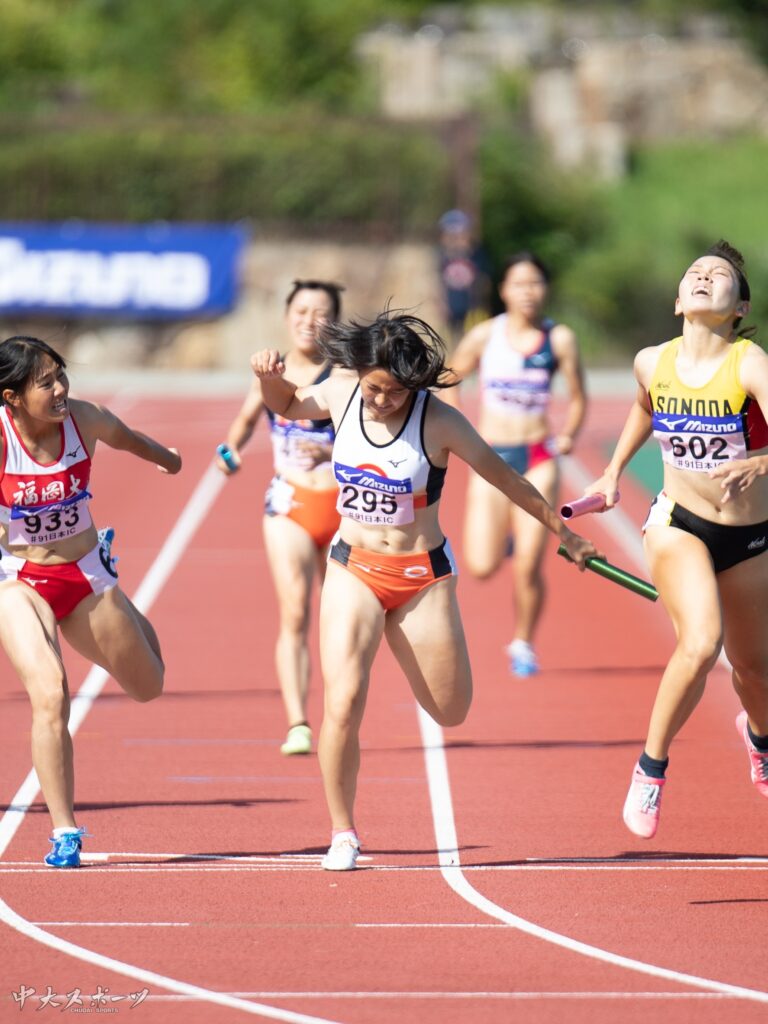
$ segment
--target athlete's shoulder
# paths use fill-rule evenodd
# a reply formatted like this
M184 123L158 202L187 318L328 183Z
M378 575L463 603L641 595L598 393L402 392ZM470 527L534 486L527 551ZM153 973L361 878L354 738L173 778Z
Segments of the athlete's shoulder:
M428 391L426 400L427 404L426 414L427 420L431 427L441 430L448 427L452 428L464 422L468 422L462 412L453 405L442 399L442 389L436 389L432 391Z
M549 336L552 348L558 355L572 352L577 345L577 337L575 331L570 327L563 323L555 323L551 321L544 321L543 328Z
M738 342L747 342L742 346L743 352L739 368L740 382L749 393L751 384L758 379L764 381L768 372L768 353L758 344L750 340L741 338Z
M103 417L106 411L105 407L96 402L82 399L76 399L70 398L68 403L70 416L74 419L79 426L84 426L94 422Z
M637 352L634 360L633 371L638 382L647 390L650 386L661 356L678 339L674 339L659 344L645 347Z

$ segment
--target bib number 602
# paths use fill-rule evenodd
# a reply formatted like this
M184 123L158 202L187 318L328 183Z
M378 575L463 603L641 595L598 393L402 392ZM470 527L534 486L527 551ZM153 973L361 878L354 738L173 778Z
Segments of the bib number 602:
M721 437L713 437L705 438L698 435L690 435L686 437L675 435L670 438L670 444L673 455L677 458L689 457L700 462L705 459L714 460L727 460L728 456L726 452L728 446L726 440Z

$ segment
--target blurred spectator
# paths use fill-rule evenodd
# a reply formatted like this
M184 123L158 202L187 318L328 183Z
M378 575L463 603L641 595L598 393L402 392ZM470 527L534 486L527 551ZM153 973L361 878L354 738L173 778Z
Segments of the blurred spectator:
M489 260L481 245L474 237L472 219L460 209L452 209L443 214L438 223L440 231L438 249L439 269L444 301L444 319L446 326L446 339L451 347L477 322L488 317L491 288L491 277Z

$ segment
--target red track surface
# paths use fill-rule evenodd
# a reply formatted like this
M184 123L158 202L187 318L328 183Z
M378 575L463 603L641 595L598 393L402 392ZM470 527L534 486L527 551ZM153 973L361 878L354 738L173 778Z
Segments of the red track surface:
M86 1010L99 986L124 1000L104 1005L128 1020L193 1024L257 1017L369 1024L393 1020L448 1024L486 1019L516 1022L754 1022L768 1020L768 977L763 936L768 897L767 806L749 783L747 759L733 724L736 704L725 669L714 671L703 703L674 746L660 834L650 843L634 839L621 823L621 806L672 634L662 608L549 555L549 601L540 639L543 673L532 681L509 678L502 649L512 633L509 572L481 585L464 574L459 594L475 670L476 699L466 725L445 733L446 760L461 865L441 873L419 719L410 692L385 649L377 664L366 718L358 816L366 858L354 874L332 875L318 868L329 832L316 758L284 759L278 753L285 726L271 657L277 619L260 535L261 501L269 472L266 437L258 433L239 477L227 482L150 610L169 666L165 696L151 705L133 705L110 680L75 736L79 817L93 835L85 850L111 855L76 872L44 869L48 818L40 803L32 807L0 859L0 894L6 905L0 973L0 1020L53 1019L78 988ZM173 479L121 454L101 449L93 474L95 519L116 525L121 584L134 594L204 473L239 400L117 400L108 403L133 425L182 448L185 470ZM1 800L6 808L29 771L29 710L25 696L4 659L0 663L3 763ZM597 477L626 406L624 401L595 404L578 459ZM452 465L442 519L459 558L465 472ZM577 521L615 563L647 575L608 530L608 516ZM639 530L648 497L627 481L620 508ZM76 691L89 668L69 652L70 685ZM310 718L319 727L322 688L314 678ZM40 944L46 933L76 946L67 953ZM34 989L22 1010L13 997L23 986ZM181 982L206 990L193 999L179 990ZM728 993L707 980L755 992ZM127 996L145 989L150 993L138 1006ZM591 948L563 948L558 935ZM548 931L533 936L525 921ZM54 992L58 1007L40 1002Z

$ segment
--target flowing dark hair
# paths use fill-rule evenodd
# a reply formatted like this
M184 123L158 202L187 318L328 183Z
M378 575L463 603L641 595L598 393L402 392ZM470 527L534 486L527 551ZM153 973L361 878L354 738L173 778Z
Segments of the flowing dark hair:
M19 395L39 375L46 360L51 360L62 369L66 369L65 360L47 343L37 338L25 336L13 336L0 343L0 404L5 404L2 395L5 390L10 390Z
M736 275L739 286L739 296L742 301L749 301L751 296L750 287L744 271L744 257L741 252L724 239L721 239L708 248L705 255L715 256L722 259L729 263ZM736 317L733 323L733 329L738 330L740 335L744 337L750 337L756 333L757 328L753 325L739 330L742 318Z
M332 303L332 319L337 321L341 312L341 294L344 290L343 286L336 283L313 279L297 279L292 282L291 289L286 299L286 309L288 309L298 292L305 289L322 291L326 293Z
M385 369L402 385L410 390L451 387L457 383L456 379L443 379L451 372L445 367L446 347L440 335L425 321L415 316L386 310L369 322L352 321L325 325L319 334L318 347L327 360L334 365L359 372L374 369Z

